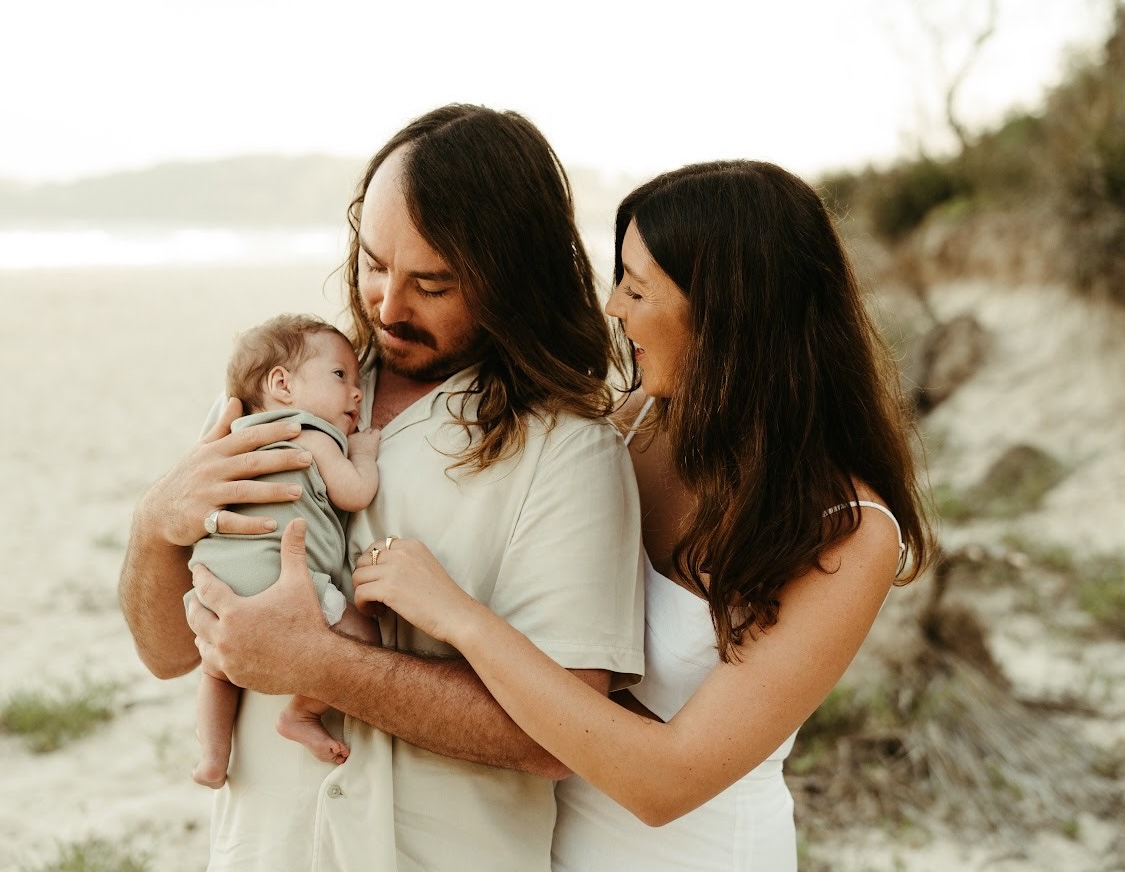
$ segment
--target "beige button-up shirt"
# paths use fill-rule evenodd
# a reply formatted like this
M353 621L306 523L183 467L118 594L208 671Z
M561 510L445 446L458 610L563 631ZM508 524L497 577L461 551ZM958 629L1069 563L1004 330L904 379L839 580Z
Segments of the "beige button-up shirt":
M621 437L610 423L563 416L551 428L530 419L525 447L518 455L480 472L448 469L467 442L465 430L453 423L448 405L472 411L476 398L459 396L476 373L471 369L460 372L397 416L381 433L379 491L370 508L354 517L348 538L351 564L366 545L389 534L424 541L457 583L523 632L548 655L569 669L609 669L619 687L636 680L643 670L643 596L639 509L634 474ZM548 872L555 811L553 782L534 776L442 757L388 736L349 717L331 719L328 726L349 744L352 755L341 767L317 762L303 747L277 737L272 722L287 700L246 692L240 711L228 786L218 793L213 821L211 872L365 870L411 872ZM401 621L389 629L399 649L438 653L452 650ZM366 375L363 421L369 421L375 374Z

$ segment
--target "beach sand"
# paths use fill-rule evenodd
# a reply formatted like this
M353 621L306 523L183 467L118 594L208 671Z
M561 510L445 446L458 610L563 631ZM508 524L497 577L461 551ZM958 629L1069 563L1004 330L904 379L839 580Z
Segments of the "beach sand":
M201 420L222 387L222 375L234 333L281 311L313 311L334 320L341 308L335 280L322 290L332 264L284 268L113 269L0 273L0 365L9 375L2 389L9 420L0 454L0 468L10 496L0 527L0 553L6 557L0 613L0 694L87 680L120 684L114 720L56 752L34 755L17 736L0 734L0 872L38 868L64 844L96 835L150 853L157 872L197 872L205 867L211 792L192 783L195 675L158 682L139 663L117 606L115 588L132 510L138 495L196 440ZM1122 549L1120 518L1125 517L1122 390L1118 325L1059 313L1065 341L1086 346L1056 351L1012 334L991 368L934 414L969 458L964 465L934 470L944 479L971 481L1004 443L1031 439L1057 451L1078 470L1027 523L1027 532L1055 539L1071 536L1093 550ZM1091 821L1084 840L995 864L996 857L950 838L861 833L837 846L801 822L802 834L822 860L839 859L839 869L994 869L1035 872L1057 869L1060 853L1094 861L1105 843L1104 830ZM983 291L969 286L944 297L946 307L980 306L992 328L1008 322L1029 328L1053 308L1004 310ZM1044 654L1044 670L1063 670L1065 652ZM1084 369L1051 377L1060 355ZM1025 393L1039 379L1050 389L1040 402ZM1011 659L1026 662L1027 642L1013 641ZM1121 716L1119 682L1116 702L1107 709L1113 719ZM1041 297L1048 308L1062 305L1054 293ZM1091 494L1098 500L1097 513L1085 509ZM1034 685L1039 671L1020 681ZM1117 645L1111 662L1123 662Z
M164 682L151 677L138 660L117 605L116 583L134 504L141 492L196 440L205 413L223 389L223 374L235 333L281 311L315 312L333 321L341 308L335 283L322 290L332 265L282 268L113 269L0 273L0 368L11 374L2 390L9 417L0 454L0 471L10 498L0 530L0 552L8 556L0 612L0 697L24 689L91 681L120 683L117 717L85 738L51 754L29 754L19 738L0 734L0 757L4 760L0 806L0 870L31 868L54 856L56 845L99 835L114 842L130 838L138 850L152 851L154 871L185 872L205 867L211 792L192 783L195 675Z

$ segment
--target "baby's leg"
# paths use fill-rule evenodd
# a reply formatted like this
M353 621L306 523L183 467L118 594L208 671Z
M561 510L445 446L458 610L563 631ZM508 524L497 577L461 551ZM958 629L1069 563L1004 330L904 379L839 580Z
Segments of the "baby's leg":
M365 616L349 601L340 619L333 627L337 631L363 642L375 645L381 645L381 637L378 622L374 619Z
M331 706L306 696L295 696L277 717L276 728L279 734L286 738L300 743L306 746L319 761L342 763L348 758L348 747L331 736L322 723L321 717Z
M193 781L216 790L222 786L226 780L232 741L232 737L241 689L223 679L203 672L197 695L197 723L196 734L201 746L201 757L192 774Z
M281 736L305 745L320 761L342 763L348 758L348 747L333 738L325 728L321 719L330 706L308 697L296 696L278 716L276 728ZM349 636L368 643L377 645L381 643L379 628L377 622L362 615L353 604L348 603L340 619L333 628Z

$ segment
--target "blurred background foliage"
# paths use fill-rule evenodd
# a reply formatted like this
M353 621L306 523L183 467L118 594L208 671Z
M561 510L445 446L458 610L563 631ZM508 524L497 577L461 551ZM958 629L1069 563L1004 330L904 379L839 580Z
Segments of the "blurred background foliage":
M920 152L885 169L838 172L821 180L821 189L837 213L892 247L908 244L931 223L964 224L992 212L1025 215L1022 233L1028 245L1046 246L1058 278L1077 290L1107 296L1125 305L1125 6L1117 5L1112 30L1099 56L1075 61L1064 81L1049 94L1041 111L1014 115L998 126L969 137L955 155L937 156Z

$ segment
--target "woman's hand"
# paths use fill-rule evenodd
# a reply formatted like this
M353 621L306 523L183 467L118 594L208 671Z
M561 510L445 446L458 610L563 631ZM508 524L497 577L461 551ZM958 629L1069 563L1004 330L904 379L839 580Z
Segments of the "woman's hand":
M481 617L490 613L455 583L425 545L415 540L394 538L390 546L383 540L374 543L361 554L352 577L355 594L355 604L363 614L370 614L379 603L384 604L408 622L432 637L458 648L458 639L468 632ZM378 549L377 563L372 563L372 553Z
M193 586L210 608L203 607L194 596L188 608L188 623L196 635L196 644L207 672L225 674L235 685L270 694L299 693L306 682L305 670L315 669L319 659L314 653L317 642L325 637L327 627L307 565L305 544L306 522L299 518L290 522L283 533L281 545L281 573L277 582L262 593L242 598L203 566L193 567Z
M218 509L218 533L261 534L277 529L272 518L246 516L225 510L225 506L246 503L282 503L298 499L301 494L300 486L278 482L264 482L252 480L264 474L307 467L312 459L307 451L272 450L256 451L260 447L297 436L301 426L291 422L277 422L250 427L231 434L231 423L243 413L240 402L233 398L228 401L218 421L184 457L146 493L138 507L149 527L168 544L190 546L206 535L204 520Z

